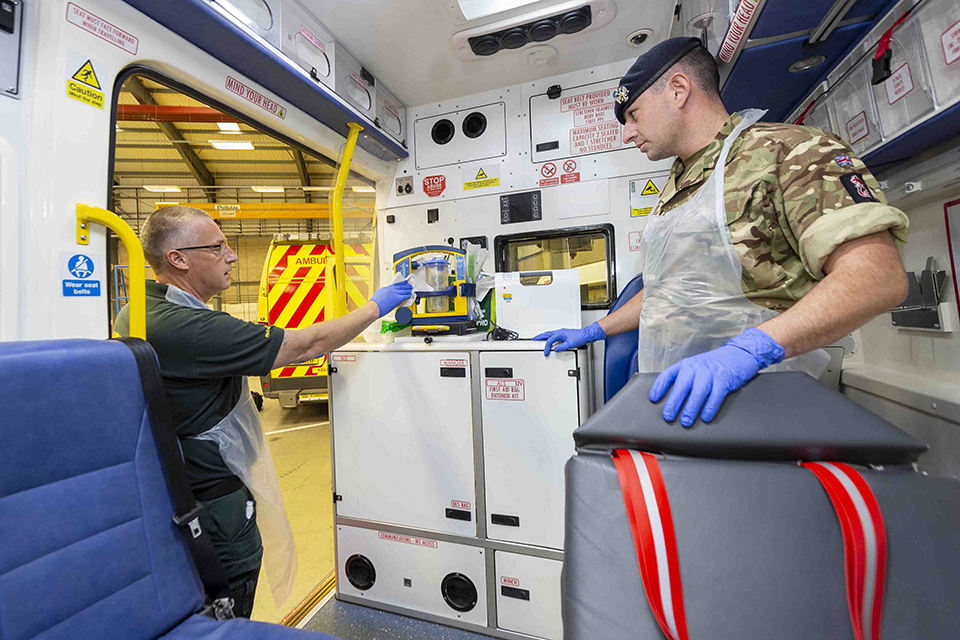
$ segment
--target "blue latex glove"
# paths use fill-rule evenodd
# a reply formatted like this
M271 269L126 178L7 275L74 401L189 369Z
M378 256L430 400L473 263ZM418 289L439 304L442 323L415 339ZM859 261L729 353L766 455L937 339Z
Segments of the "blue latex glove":
M414 287L408 281L401 281L381 288L372 295L371 301L375 303L379 310L379 316L382 317L410 298Z
M606 334L597 322L596 322L583 329L561 329L544 332L535 336L532 340L546 340L544 355L549 356L551 349L557 352L580 347L590 342L606 338Z
M680 423L685 427L692 426L698 415L705 422L709 422L715 417L727 395L743 386L764 368L781 361L785 355L784 348L762 330L751 328L731 340L723 346L708 352L687 358L663 371L656 379L649 393L649 400L657 403L673 385L672 389L661 414L668 423L674 421L686 399Z

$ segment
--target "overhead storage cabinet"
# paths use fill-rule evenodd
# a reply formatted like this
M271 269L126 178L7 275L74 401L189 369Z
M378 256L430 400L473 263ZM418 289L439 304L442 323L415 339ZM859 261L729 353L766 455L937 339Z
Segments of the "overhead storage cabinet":
M323 28L317 20L295 3L289 3L284 9L282 25L282 45L284 53L316 79L335 91L335 43L332 35Z
M892 75L883 82L872 87L879 114L883 134L888 139L892 138L909 127L935 108L919 23L916 18L912 18L894 31L890 42Z
M883 139L873 91L870 83L871 71L870 59L866 59L858 64L835 88L832 93L834 111L840 136L845 139L856 153L861 154Z
M918 17L925 51L930 66L933 87L938 106L946 106L960 96L960 0L930 0L920 8Z

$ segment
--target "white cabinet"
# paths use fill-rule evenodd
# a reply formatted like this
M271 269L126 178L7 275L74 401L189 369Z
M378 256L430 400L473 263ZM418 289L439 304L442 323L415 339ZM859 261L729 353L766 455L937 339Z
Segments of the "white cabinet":
M334 450L338 516L383 522L476 537L475 482L470 361L476 354L432 351L396 353L356 352L332 354L331 361L337 372L330 376L332 391L332 419L335 425Z
M501 629L522 633L550 640L562 640L563 634L561 612L561 600L560 585L562 561L497 551L495 556L497 587L497 626Z
M572 433L578 427L581 402L577 351L553 353L546 358L541 351L509 352L480 352L481 394L485 493L487 517L487 534L489 538L560 549L563 545L564 529L564 465L574 452Z

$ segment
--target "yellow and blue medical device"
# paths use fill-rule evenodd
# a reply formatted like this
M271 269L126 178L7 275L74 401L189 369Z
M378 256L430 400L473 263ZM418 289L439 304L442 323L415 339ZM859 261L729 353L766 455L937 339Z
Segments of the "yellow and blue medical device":
M467 281L467 256L464 250L442 245L428 245L412 248L393 255L394 273L408 276L412 273L432 287L433 291L415 291L416 299L414 305L398 307L395 319L401 324L412 325L414 333L465 334L476 330L475 320L469 299L476 297L476 284Z

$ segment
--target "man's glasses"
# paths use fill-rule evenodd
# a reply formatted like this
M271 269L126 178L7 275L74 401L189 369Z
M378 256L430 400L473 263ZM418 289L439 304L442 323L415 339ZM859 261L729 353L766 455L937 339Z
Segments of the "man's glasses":
M224 253L226 245L226 241L222 241L215 244L177 248L174 250L180 251L204 249L213 251L218 257L222 257Z

